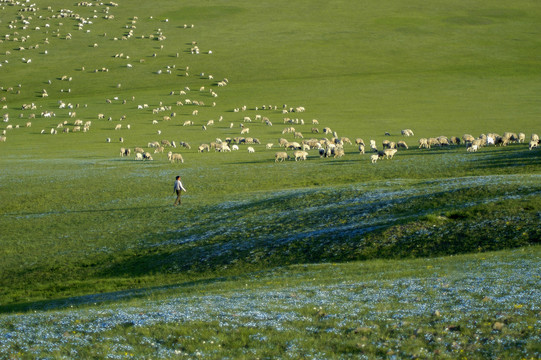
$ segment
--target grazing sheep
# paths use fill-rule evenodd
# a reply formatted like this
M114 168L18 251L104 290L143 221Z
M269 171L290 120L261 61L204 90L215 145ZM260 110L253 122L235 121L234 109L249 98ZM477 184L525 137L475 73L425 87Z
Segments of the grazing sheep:
M345 155L345 153L343 149L339 148L337 148L334 153L334 158L340 158Z
M525 141L526 136L525 134L521 132L521 133L518 134L518 143L524 143Z
M387 149L390 148L390 142L391 144L390 140L383 140L382 143L383 149Z
M352 144L351 140L347 137L341 137L341 143L346 144L346 143L350 145L352 145Z
M135 160L141 160L142 162L143 158L143 154L138 152L135 154Z
M248 147L247 149L249 153L255 153L255 149L252 147Z
M231 148L233 151L238 151L239 149L238 145L234 144L233 144Z
M533 142L539 143L539 136L537 134L533 133L531 136L530 141L535 141Z
M302 160L306 160L308 153L305 151L295 151L294 154L295 161Z
M120 130L122 125L121 124L117 124L115 127L115 130Z
M195 122L191 121L188 120L184 122L183 125L184 126L190 126L195 124L193 123Z
M420 138L419 141L419 149L421 148L425 148L429 149L430 147L428 143L428 139L424 138Z
M396 148L400 148L402 147L406 149L408 149L408 146L406 142L404 141L400 141L396 144Z
M450 143L454 145L460 145L461 141L461 139L459 137L453 136L450 139Z
M401 134L404 136L408 136L406 137L413 136L414 136L414 134L412 130L410 129L405 129L401 131Z
M298 150L302 149L302 146L297 142L290 142L292 143L287 143L286 148L294 150Z
M431 148L433 146L439 146L441 145L438 139L432 137L427 139L428 147Z
M475 152L477 151L479 146L477 144L473 144L471 142L467 148L467 151L470 152Z
M6 142L7 138L6 136L0 136L0 142Z
M275 153L275 162L283 162L285 160L289 159L289 155L285 152L279 152Z
M266 145L266 149L272 149L273 145L273 143L267 143Z
M508 143L511 142L515 143L519 142L519 138L517 134L515 133L509 132L505 132L503 136L503 138L509 140L507 141Z
M356 138L355 141L356 145L361 145L365 146L364 140L361 138Z
M536 141L531 140L529 143L529 150L533 150L531 149L536 148L538 147L538 142Z
M387 159L392 159L396 153L397 151L397 149L391 148L390 149L386 149L383 151Z
M149 152L145 152L144 154L143 152L143 159L144 159L152 161L153 159L150 153Z
M199 152L208 151L206 152L210 151L210 146L207 144L201 144L198 148L198 152Z
M375 140L370 140L370 147L372 151L376 152L378 151L377 147L376 142Z
M171 163L179 162L179 160L182 164L184 161L182 155L178 153L172 153L171 151L167 153L168 159Z
M156 147L154 153L163 153L164 149L165 148L161 146L157 146L159 147Z
M477 149L481 148L483 145L483 139L475 139L472 143L471 141L471 145L477 145Z
M244 134L250 133L249 132L249 128L243 128L241 131L241 135Z
M359 150L360 154L364 154L365 152L365 146L362 144L359 145Z
M462 138L462 140L466 143L470 143L474 141L475 139L472 135L468 134L464 134Z
M380 157L376 154L372 154L370 157L371 161L372 164L376 163L379 158Z

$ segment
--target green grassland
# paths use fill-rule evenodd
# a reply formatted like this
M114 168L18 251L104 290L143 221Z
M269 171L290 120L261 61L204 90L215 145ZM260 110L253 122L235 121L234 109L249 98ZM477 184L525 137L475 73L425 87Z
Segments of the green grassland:
M535 2L381 1L161 1L106 3L79 7L75 2L37 0L34 11L23 11L31 3L0 2L0 95L6 140L0 143L0 313L2 333L23 333L36 311L38 329L52 328L56 318L69 318L69 324L35 339L2 340L0 350L14 358L54 357L185 358L201 355L210 358L290 357L294 358L387 357L539 357L539 274L539 242L541 238L541 150L528 148L529 135L541 132L539 97L541 90L541 9ZM370 153L360 154L355 145L346 145L344 158L320 158L316 150L310 150L307 161L274 162L280 137L293 141L293 134L281 134L288 125L310 138L332 137L321 132L325 126L352 140L407 141L409 149L400 149L393 159L370 163ZM206 297L247 300L243 308L227 311L228 304L213 307L206 318L164 319L133 326L134 319L120 320L101 330L77 329L74 317L93 325L99 314L135 307L138 313L159 311L159 304L174 302L184 292L188 300L174 311L184 311ZM474 154L466 151L465 145L418 150L418 138L480 133L525 132L527 143L484 147ZM199 144L239 136L242 123L260 143L228 153L196 151ZM148 142L165 140L190 143L191 149L167 148L147 162L119 156L120 147L149 149ZM277 300L259 312L295 314L277 325L266 323L248 310L269 298ZM172 185L179 173L187 190L181 207L173 207ZM319 309L322 299L296 303L291 298L328 291L328 308ZM412 310L403 304L419 297L426 306L393 323L400 312ZM332 307L332 292L343 284L355 284L350 300L341 292ZM93 122L88 132L61 132L79 120ZM390 291L388 302L362 296L379 288ZM65 345L51 349L39 341L59 335ZM165 153L170 150L183 154L183 164L170 164ZM397 294L402 283L423 282L419 289ZM432 289L428 284L436 280L460 290ZM220 312L234 318L237 311L241 318L220 325ZM282 108L304 107L306 111L283 114ZM318 119L320 134L311 134L312 119ZM268 117L273 127L255 120L256 115ZM412 138L399 134L405 127L415 130ZM488 259L490 271L483 276L483 260ZM186 99L205 103L201 106L185 104ZM519 278L509 264L524 270ZM471 290L483 283L484 294ZM284 124L286 116L300 123ZM22 110L23 104L35 104L33 109ZM174 329L180 320L186 330ZM59 108L59 101L74 107Z

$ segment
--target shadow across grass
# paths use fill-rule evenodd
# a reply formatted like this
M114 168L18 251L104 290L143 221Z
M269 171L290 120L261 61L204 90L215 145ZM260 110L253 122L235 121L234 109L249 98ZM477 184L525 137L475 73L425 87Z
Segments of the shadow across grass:
M171 208L165 204L164 206L149 206L129 207L109 209L97 209L75 210L64 210L60 211L40 212L29 212L11 213L7 213L1 215L3 216L11 216L15 217L26 216L36 216L59 215L69 214L86 213L94 213L117 212L136 211L145 210L165 208Z
M233 277L216 277L214 278L190 281L168 285L143 287L141 288L117 291L76 296L48 300L28 302L6 305L0 305L0 313L9 313L31 311L43 311L61 309L65 308L116 302L122 300L137 298L141 298L149 295L176 289L180 291L184 288L188 288L200 285L205 285L218 283L231 280Z

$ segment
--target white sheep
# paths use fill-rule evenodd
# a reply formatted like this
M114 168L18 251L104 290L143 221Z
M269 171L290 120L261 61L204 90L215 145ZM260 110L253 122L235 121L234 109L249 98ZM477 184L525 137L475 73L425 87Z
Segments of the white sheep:
M306 160L308 153L305 151L299 150L301 151L295 151L294 154L295 161L302 160Z
M334 154L334 158L340 158L345 155L345 153L343 149L341 148L336 148Z
M371 162L372 164L376 163L379 158L378 154L373 154L370 156Z
M208 151L207 152L210 150L210 146L207 144L201 144L198 148L198 152Z
M374 140L370 140L370 146L371 150L376 152L378 151L377 148L376 141Z
M385 148L384 153L387 159L392 159L395 154L397 151L396 149L392 148L390 149L386 149Z
M531 140L529 143L529 150L533 150L531 149L536 148L538 147L538 142L536 141Z
M249 153L255 153L255 149L252 147L248 147L247 149Z
M408 146L406 142L404 141L400 141L396 144L396 148L402 148L400 147L407 149L408 149Z
M413 131L410 129L405 129L401 131L401 133L402 135L407 137L412 136L414 135Z
M234 144L235 145L232 145L231 149L234 151L238 151L239 149L238 145Z
M469 145L471 146L467 147L467 151L470 152L475 152L477 151L479 147L478 144L471 144Z
M283 162L285 160L289 159L289 155L285 152L277 152L275 155L275 162Z
M181 154L177 153L168 152L167 157L168 155L168 160L172 163L180 161L182 163L184 162L183 158Z

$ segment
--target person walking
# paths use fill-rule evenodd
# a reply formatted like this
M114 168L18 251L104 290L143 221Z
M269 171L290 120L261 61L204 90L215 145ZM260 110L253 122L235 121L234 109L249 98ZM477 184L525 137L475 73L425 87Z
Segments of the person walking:
M180 176L176 176L176 180L174 184L174 192L176 192L177 196L177 197L174 203L174 206L181 205L181 193L182 191L186 192L186 190L183 186L182 181L181 183L181 178Z

